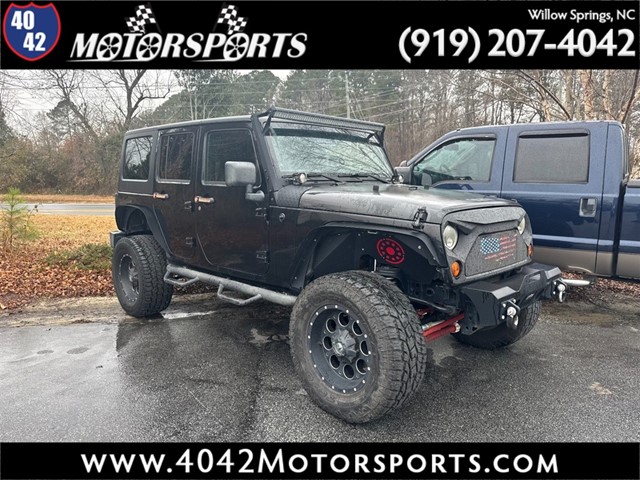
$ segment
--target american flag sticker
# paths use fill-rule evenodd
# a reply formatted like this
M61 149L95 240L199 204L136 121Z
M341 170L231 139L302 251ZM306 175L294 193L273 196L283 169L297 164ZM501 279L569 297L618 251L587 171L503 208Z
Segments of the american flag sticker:
M517 243L517 233L508 232L497 236L488 236L480 238L480 251L485 260L494 260L500 262L511 258L515 258Z

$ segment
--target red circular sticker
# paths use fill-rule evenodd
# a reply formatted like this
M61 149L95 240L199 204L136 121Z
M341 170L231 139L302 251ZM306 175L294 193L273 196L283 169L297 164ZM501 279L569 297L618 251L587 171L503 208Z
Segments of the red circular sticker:
M394 240L390 238L385 238L378 240L376 247L377 248L377 252L386 262L391 264L396 265L403 263L405 259L405 253L404 249L401 244Z

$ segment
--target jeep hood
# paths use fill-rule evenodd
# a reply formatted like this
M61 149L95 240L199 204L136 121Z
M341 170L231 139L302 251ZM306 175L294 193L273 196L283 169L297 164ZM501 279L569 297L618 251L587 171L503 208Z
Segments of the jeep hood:
M292 187L301 193L298 204L301 209L321 210L405 220L413 220L419 208L425 208L427 213L426 222L440 224L446 214L456 211L490 207L513 206L514 202L492 197L461 191L434 189L395 184L386 185L365 183L361 184L317 185L298 190L301 187ZM291 187L284 187L281 191Z

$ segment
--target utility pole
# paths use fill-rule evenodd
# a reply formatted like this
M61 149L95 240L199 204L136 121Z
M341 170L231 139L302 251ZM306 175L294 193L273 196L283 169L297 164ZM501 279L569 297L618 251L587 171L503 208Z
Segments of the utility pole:
M350 118L350 113L349 92L348 71L345 71L345 96L346 106L347 118Z

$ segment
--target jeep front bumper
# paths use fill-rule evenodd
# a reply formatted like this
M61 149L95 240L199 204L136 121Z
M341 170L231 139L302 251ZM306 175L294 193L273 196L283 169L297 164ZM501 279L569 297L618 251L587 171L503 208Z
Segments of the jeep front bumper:
M460 292L473 305L467 305L478 314L469 316L469 308L465 308L466 318L472 321L474 327L482 328L495 326L517 316L518 312L540 298L563 298L565 286L562 282L561 277L562 273L559 268L537 263L533 263L521 268L519 272L505 279L491 280L482 280L462 286Z

